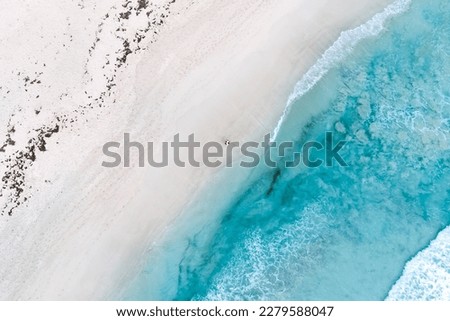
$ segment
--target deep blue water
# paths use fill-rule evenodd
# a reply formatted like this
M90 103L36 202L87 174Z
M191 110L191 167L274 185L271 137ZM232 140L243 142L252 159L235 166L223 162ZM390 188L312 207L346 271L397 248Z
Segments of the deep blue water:
M306 94L293 103L278 136L278 141L294 139L298 149L306 141L324 142L326 131L333 132L335 139L348 141L341 153L349 167L286 168L280 159L278 169L259 170L257 179L233 200L232 204L216 214L210 205L210 215L216 217L215 223L193 228L193 234L184 236L178 251L161 251L160 263L151 263L137 280L138 285L129 297L134 299L203 300L383 300L401 274L405 263L430 243L450 222L450 0L416 0L407 12L389 22L386 31L378 36L363 40L346 59L331 70ZM316 110L315 115L304 125L304 109Z

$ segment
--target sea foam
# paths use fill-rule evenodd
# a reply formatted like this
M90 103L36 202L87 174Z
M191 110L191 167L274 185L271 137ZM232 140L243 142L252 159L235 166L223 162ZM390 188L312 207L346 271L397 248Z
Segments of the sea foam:
M354 29L342 32L340 36L329 49L327 49L314 65L310 68L296 84L293 91L288 98L285 109L276 126L273 132L272 139L275 140L284 121L293 103L314 87L317 82L331 69L338 63L347 57L352 51L355 46L363 39L379 35L384 29L385 23L391 18L406 12L411 4L412 0L398 0L385 8L382 12L375 15L367 22Z
M406 264L403 274L390 291L386 300L395 301L412 300L416 301L431 300L450 300L450 226L443 230L434 241L432 241L428 248L417 254L411 261Z

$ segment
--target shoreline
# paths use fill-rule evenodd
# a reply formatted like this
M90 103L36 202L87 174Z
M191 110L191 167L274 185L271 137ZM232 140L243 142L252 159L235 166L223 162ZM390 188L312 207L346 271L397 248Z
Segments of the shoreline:
M148 49L126 57L128 65L116 77L115 107L89 116L90 124L79 124L70 132L62 132L57 140L47 142L47 152L40 157L29 171L35 190L33 197L10 218L1 222L2 241L0 252L7 262L0 269L0 299L69 300L115 298L114 289L124 288L146 259L148 249L177 218L195 194L208 187L218 170L169 168L161 169L101 169L101 146L104 142L114 140L125 132L130 132L135 140L146 142L150 138L159 143L179 132L184 137L194 132L201 142L229 139L240 142L257 139L272 131L284 109L286 99L297 81L338 37L341 31L359 26L393 1L381 0L376 2L349 0L345 2L317 1L313 4L302 1L234 1L224 4L218 1L205 4L194 3L186 9L177 1L181 14L169 17L161 29L157 41L148 44ZM42 183L46 172L59 168L49 180L53 184ZM99 85L95 81L83 84L93 92ZM11 224L20 224L21 229L11 229Z

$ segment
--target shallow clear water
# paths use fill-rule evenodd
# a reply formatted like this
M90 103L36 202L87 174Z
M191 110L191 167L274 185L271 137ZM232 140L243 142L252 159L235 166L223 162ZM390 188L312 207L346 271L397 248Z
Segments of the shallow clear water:
M294 139L299 147L308 140L324 142L326 131L333 131L335 138L348 141L341 153L349 167L285 168L282 161L276 170L255 170L259 177L235 198L231 205L217 212L209 210L208 215L215 218L204 224L198 223L171 241L183 245L167 244L162 248L157 264L154 259L137 280L138 285L128 297L133 299L228 300L383 300L401 275L406 262L427 246L450 221L450 1L416 0L406 13L392 20L381 35L363 40L346 59L333 68L306 94L294 102L279 132L278 141ZM305 110L314 115L303 127Z

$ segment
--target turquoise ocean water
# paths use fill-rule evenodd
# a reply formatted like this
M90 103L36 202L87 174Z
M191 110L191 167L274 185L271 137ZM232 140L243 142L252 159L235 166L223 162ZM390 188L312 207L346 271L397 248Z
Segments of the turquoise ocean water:
M202 204L168 233L167 240L149 255L148 262L124 298L131 299L194 300L383 300L402 275L406 263L415 258L421 262L427 261L427 251L422 252L450 222L450 0L413 0L396 2L407 10L389 19L381 15L383 31L360 29L358 34L350 33L346 37L366 35L340 58L314 67L319 71L312 88L307 88L304 78L291 97L289 108L277 132L277 141L294 140L299 147L306 141L324 141L326 132L331 130L336 138L348 141L341 153L349 167L285 168L281 159L277 169L255 168L242 186L225 189L237 193L224 204ZM400 291L402 298L407 298L406 285L391 293L392 300ZM406 270L420 287L412 267ZM433 261L439 261L439 248L433 252ZM426 297L430 299L439 298L439 290ZM440 265L449 266L449 255L440 259L448 260ZM411 292L427 290L410 287Z

